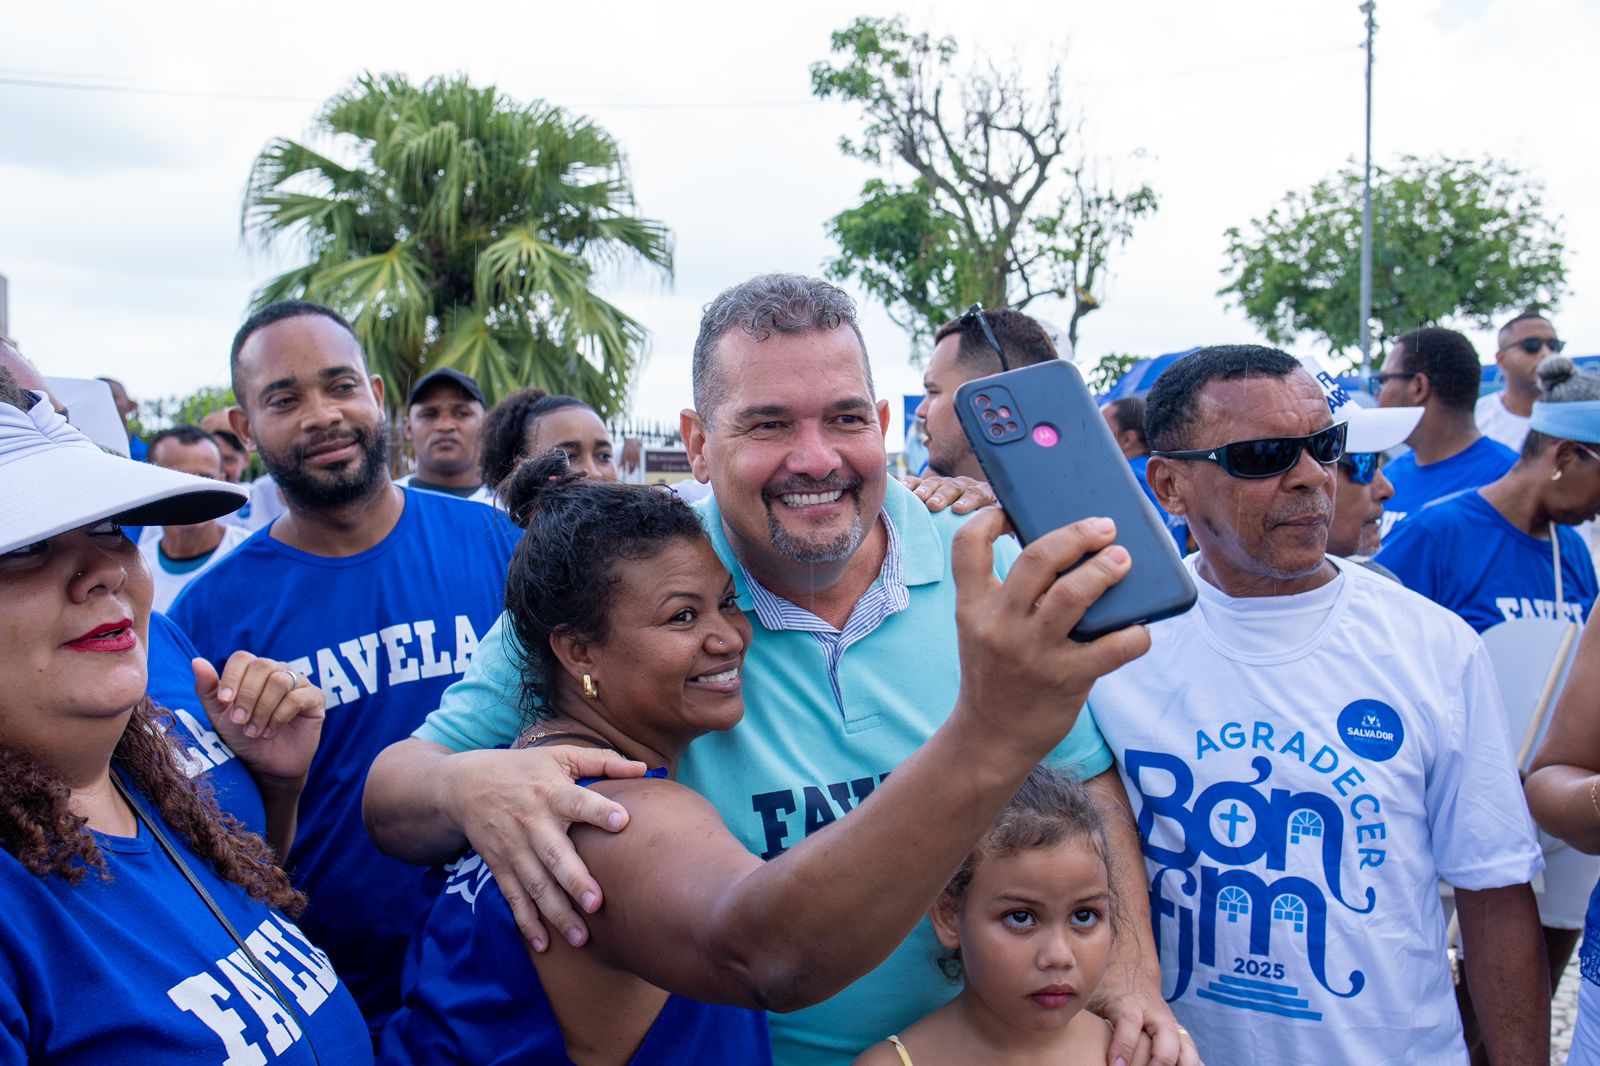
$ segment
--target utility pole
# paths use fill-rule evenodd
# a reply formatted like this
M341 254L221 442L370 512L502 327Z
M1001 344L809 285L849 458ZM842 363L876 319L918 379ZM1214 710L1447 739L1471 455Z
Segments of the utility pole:
M1372 298L1372 88L1374 20L1375 0L1366 0L1359 7L1366 17L1366 104L1364 185L1361 240L1360 287L1360 340L1363 372L1370 373L1372 369L1371 331Z

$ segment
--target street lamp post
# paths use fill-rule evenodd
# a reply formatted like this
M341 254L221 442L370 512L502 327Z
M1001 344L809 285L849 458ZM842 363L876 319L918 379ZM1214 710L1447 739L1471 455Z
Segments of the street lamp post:
M1375 0L1367 0L1359 7L1366 17L1366 108L1364 180L1360 261L1359 332L1363 370L1369 373L1372 369L1371 335L1372 295L1372 87L1374 19Z

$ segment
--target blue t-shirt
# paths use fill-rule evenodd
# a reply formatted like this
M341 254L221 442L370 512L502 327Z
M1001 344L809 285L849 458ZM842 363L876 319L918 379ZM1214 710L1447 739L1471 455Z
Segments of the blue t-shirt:
M1556 526L1561 556L1563 605L1557 612L1552 545L1513 526L1475 489L1436 502L1401 524L1385 542L1375 561L1391 570L1406 586L1454 612L1480 633L1501 622L1521 618L1559 618L1583 624L1600 592L1592 559L1582 537L1572 527Z
M678 764L677 779L710 800L745 848L767 860L846 816L945 722L960 686L951 543L963 520L947 511L932 515L910 491L891 479L882 510L897 531L899 553L886 561L875 587L884 585L892 561L902 577L890 599L903 595L898 608L870 629L846 623L851 636L767 625L728 540L715 497L696 504L714 550L735 577L738 603L754 627L744 666L746 716L733 729L696 738ZM948 1002L959 991L935 965L940 946L926 917L908 939L874 970L824 1003L769 1019L777 1061L798 1066L849 1061L864 1048ZM458 751L509 744L518 733L517 696L520 686L510 625L504 619L485 636L482 655L415 734ZM1086 705L1069 734L1046 761L1089 779L1112 768L1112 757ZM1021 549L1005 537L993 546L996 576L1004 577Z
M1580 972L1583 979L1600 986L1600 884L1597 884L1591 895L1580 952Z
M113 879L106 881L91 871L78 885L29 873L10 853L0 852L0 1064L49 1063L59 1066L165 1066L220 1063L359 1064L372 1062L370 1037L354 1002L327 958L288 919L217 876L209 864L192 853L180 833L167 829L172 844L305 1018L316 1059L295 1017L280 1002L174 864L140 824L136 838L95 836Z
M1147 481L1147 470L1149 455L1134 456L1128 460L1140 487L1176 541L1180 554L1187 553L1188 528L1185 520L1169 513L1163 508Z
M403 1002L383 1033L380 1061L386 1066L427 1066L434 1063L470 1061L485 1066L531 1063L571 1066L560 1027L509 907L482 858L470 850L457 861L430 876L435 899L422 933L413 941L405 966ZM671 994L628 1066L676 1066L687 1063L724 1063L757 1066L773 1061L764 1012L703 1003Z
M1487 437L1481 437L1464 450L1449 458L1425 465L1418 465L1414 453L1408 453L1384 466L1384 474L1394 487L1394 494L1384 505L1382 532L1386 538L1395 526L1436 500L1469 489L1475 489L1498 479L1516 463L1517 455L1507 447Z
M148 695L158 709L167 712L158 718L184 749L184 767L191 777L206 775L222 810L234 816L250 832L265 834L265 812L260 791L251 773L214 731L194 689L193 659L200 656L187 636L166 616L152 611L149 624Z
M360 815L367 769L382 748L411 734L461 673L500 612L507 566L520 530L492 508L442 495L405 490L404 510L394 529L375 547L351 557L327 558L296 550L261 530L184 590L171 613L206 658L219 666L237 648L282 660L320 686L327 698L327 720L300 804L299 829L286 868L312 902L302 918L308 933L331 954L376 1033L397 1003L405 945L427 905L421 889L424 870L383 855L369 840Z

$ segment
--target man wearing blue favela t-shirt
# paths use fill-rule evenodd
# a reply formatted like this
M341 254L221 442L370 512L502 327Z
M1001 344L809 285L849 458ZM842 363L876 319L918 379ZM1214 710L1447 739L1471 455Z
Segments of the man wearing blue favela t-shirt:
M1385 508L1382 533L1386 537L1395 525L1437 499L1489 483L1504 474L1517 461L1514 451L1480 434L1475 421L1475 408L1482 369L1476 352L1462 333L1431 326L1402 335L1394 344L1380 372L1372 376L1380 407L1423 407L1423 418L1407 441L1413 451L1389 464L1384 472L1395 491Z
M768 859L846 816L945 721L960 685L949 548L959 522L951 513L931 514L908 490L886 477L883 435L888 406L874 400L871 373L849 296L824 281L771 274L728 289L706 308L695 350L695 410L683 412L684 434L696 475L716 489L701 514L713 546L734 576L739 600L755 631L744 666L745 718L732 729L694 741L679 766L679 779L709 799L750 852ZM384 753L372 771L367 798L368 827L384 846L415 861L442 861L471 841L490 863L509 902L537 858L528 840L511 834L557 809L564 820L549 836L533 835L540 856L555 854L568 820L605 826L610 804L583 806L593 793L547 802L553 747L501 752L480 750L511 742L518 733L519 675L503 620L487 636L470 672L414 736ZM926 920L886 962L828 1002L771 1018L774 1059L781 1064L838 1064L952 998L958 989L937 970L937 943ZM1181 1035L1157 992L1143 893L1128 892L1124 941L1096 1005L1124 1021L1112 1052L1129 1060L1140 1025L1149 1026L1168 1061L1177 1060ZM1127 801L1087 707L1051 761L1081 771L1102 801L1125 810ZM1137 877L1138 854L1130 819L1111 819L1113 876ZM584 875L559 880L591 912L603 890ZM544 916L581 944L583 930L560 921L549 893L538 897ZM1017 551L996 546L997 570L1008 568ZM1184 1066L1198 1061L1184 1043Z
M1225 346L1192 353L1160 377L1146 402L1151 485L1172 513L1187 516L1200 550L1187 560L1201 596L1193 611L1150 626L1151 651L1096 683L1091 698L1138 815L1166 993L1208 1062L1344 1066L1355 1063L1463 1064L1468 1060L1449 965L1438 878L1455 886L1469 985L1493 1062L1548 1061L1548 982L1530 878L1543 864L1522 797L1496 684L1483 642L1458 618L1389 579L1325 553L1337 462L1348 427L1334 421L1322 389L1288 354L1257 346Z
M517 531L503 516L479 504L393 486L388 477L382 378L369 374L363 352L348 323L332 311L310 303L287 301L264 307L241 327L232 350L235 430L262 455L289 509L185 590L171 612L204 657L218 664L240 646L285 662L320 686L327 698L327 724L301 800L299 833L285 865L312 902L301 923L335 960L375 1033L395 1007L405 943L424 908L420 870L381 855L366 836L360 818L361 787L372 758L386 745L410 733L462 672L501 608L504 578Z

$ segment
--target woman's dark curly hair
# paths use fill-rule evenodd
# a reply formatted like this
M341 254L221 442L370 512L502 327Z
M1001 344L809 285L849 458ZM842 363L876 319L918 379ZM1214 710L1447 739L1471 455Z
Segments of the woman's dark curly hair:
M554 633L597 643L607 640L618 561L652 558L674 540L699 540L705 535L694 511L673 492L659 487L592 480L571 469L566 455L558 450L522 463L501 490L511 519L526 531L516 549L508 573L504 602L517 639L514 651L522 681L521 711L526 722L552 716L560 665L549 643Z
M527 457L529 432L536 419L552 412L577 406L592 411L592 407L576 397L550 394L544 390L530 387L509 394L493 406L486 415L480 433L480 474L484 484L499 490L521 460ZM501 499L506 499L506 493L501 491Z
M192 780L182 769L177 743L158 725L158 712L145 697L135 707L111 758L112 772L120 772L150 803L159 819L224 879L241 887L254 898L295 917L305 908L307 898L293 889L265 842L218 808L209 782ZM69 809L70 790L30 756L0 744L0 845L30 872L39 877L58 876L75 885L91 871L110 881L109 868L83 818Z
M1076 777L1042 765L1032 771L944 889L939 905L957 909L964 899L979 864L990 857L1010 855L1030 848L1050 846L1069 840L1082 840L1099 856L1105 866L1111 899L1108 917L1114 937L1122 920L1116 886L1112 881L1105 817L1086 788ZM951 981L961 978L960 950L941 954L937 963Z

